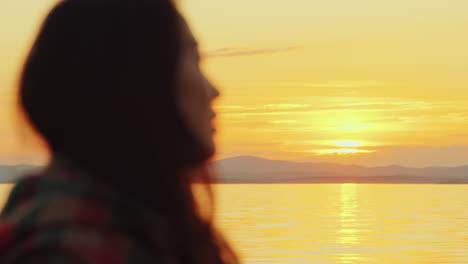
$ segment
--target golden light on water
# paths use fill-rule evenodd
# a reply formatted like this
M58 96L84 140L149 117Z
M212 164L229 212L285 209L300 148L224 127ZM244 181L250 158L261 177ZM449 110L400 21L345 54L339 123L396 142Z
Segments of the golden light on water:
M352 264L375 264L468 263L468 253L466 249L466 239L468 235L468 218L466 186L445 184L441 185L398 184L394 185L380 184L355 184L350 182L345 184L220 184L215 186L218 199L217 224L225 233L243 259L243 263L267 263L290 264L317 263Z
M357 244L359 241L359 237L358 235L359 231L356 227L356 219L358 218L357 214L359 210L358 208L357 195L357 188L356 184L352 183L341 184L340 197L341 197L340 218L340 228L337 230L339 243L344 245L351 244Z
M8 198L10 193L14 186L14 184L0 184L0 210L3 210L3 208Z

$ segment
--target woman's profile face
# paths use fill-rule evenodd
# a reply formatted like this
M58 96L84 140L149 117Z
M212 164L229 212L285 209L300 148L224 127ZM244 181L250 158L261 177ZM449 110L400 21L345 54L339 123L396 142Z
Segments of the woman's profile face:
M181 37L182 42L177 77L177 102L182 114L184 120L188 125L195 137L210 154L214 154L215 150L215 146L213 136L215 129L213 122L215 113L211 105L213 100L219 95L219 91L207 80L200 68L200 55L197 43L185 20L182 24Z

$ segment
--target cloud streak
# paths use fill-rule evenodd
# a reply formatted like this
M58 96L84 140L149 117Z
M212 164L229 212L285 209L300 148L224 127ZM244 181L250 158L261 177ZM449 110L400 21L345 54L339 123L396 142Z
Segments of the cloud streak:
M263 55L270 54L283 53L293 51L302 48L301 46L296 46L274 47L256 47L243 46L239 47L228 47L206 52L204 55L211 58L216 57L229 57L248 56Z
M370 102L368 103L355 103L333 104L326 106L316 106L312 104L271 104L255 107L233 108L229 109L225 108L220 110L220 113L229 116L260 116L283 115L298 113L313 113L327 111L350 111L393 112L434 110L432 109L447 107L444 104L432 103L402 102ZM461 118L461 117L453 114L453 117Z
M289 87L300 87L321 88L347 88L370 87L377 87L386 86L387 84L379 82L371 81L363 81L359 82L353 81L337 81L333 82L316 83L306 82L279 82L272 84L276 86Z

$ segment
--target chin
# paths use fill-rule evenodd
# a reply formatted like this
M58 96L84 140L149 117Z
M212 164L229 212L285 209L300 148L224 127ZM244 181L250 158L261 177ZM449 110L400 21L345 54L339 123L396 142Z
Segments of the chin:
M216 152L216 146L214 138L214 130L210 131L205 130L203 134L200 135L199 140L200 138L201 147L203 148L204 154L205 156L212 157Z
M216 147L214 143L215 142L210 142L206 147L207 153L210 157L214 155L216 152Z

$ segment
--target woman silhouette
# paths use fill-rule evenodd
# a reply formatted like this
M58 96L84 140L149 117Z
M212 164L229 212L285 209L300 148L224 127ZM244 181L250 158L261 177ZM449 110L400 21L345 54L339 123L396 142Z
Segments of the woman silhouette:
M24 67L19 90L19 106L25 117L47 144L51 159L48 165L41 171L24 177L15 186L0 217L0 263L91 263L96 264L113 263L209 264L238 263L236 255L213 225L213 204L209 184L211 179L207 163L215 152L212 121L215 115L210 104L219 94L200 70L197 43L185 21L170 0L63 0L55 6L48 16L35 42ZM194 186L199 187L208 198L209 203L201 203Z

